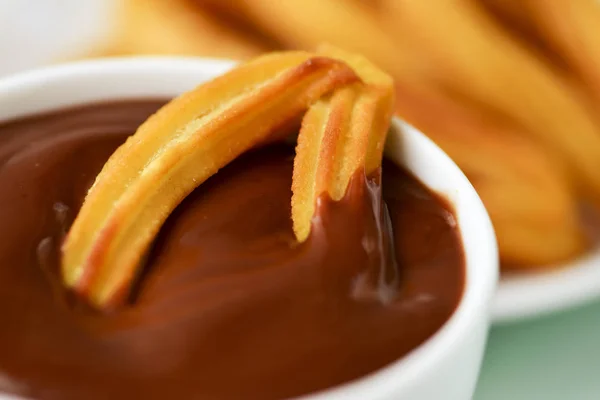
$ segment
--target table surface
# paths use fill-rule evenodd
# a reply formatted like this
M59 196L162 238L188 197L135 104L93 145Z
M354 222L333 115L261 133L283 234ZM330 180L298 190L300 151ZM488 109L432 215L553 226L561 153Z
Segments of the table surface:
M474 400L531 400L535 399L554 400L600 400L600 301L573 310L522 322L494 327L491 330L480 378Z

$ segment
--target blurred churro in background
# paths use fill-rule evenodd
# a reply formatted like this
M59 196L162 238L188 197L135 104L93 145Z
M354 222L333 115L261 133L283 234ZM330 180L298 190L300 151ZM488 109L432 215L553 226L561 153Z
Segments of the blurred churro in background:
M600 38L596 33L600 24L600 2L593 0L376 0L123 0L115 10L117 23L107 42L95 55L190 55L242 59L275 49L312 49L324 42L362 54L391 74L396 83L397 114L421 130L441 146L466 172L488 208L497 233L504 268L542 268L579 255L590 245L579 210L584 201L600 207Z
M162 54L183 55L202 55L210 57L241 59L249 58L272 49L274 44L268 42L265 38L246 30L224 23L203 8L194 6L191 1L141 0L124 0L115 3L115 27L105 48L100 49L99 54L114 55Z
M585 239L579 226L577 199L561 169L546 152L517 128L504 121L452 100L439 92L423 87L418 90L398 87L397 108L406 121L421 128L459 164L474 186L487 207L494 224L505 268L524 264L530 266L545 266L550 263L576 256L585 249Z

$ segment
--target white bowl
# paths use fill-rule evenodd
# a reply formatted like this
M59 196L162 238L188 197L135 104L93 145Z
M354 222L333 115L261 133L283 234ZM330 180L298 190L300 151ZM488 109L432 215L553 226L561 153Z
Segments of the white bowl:
M386 150L387 156L410 171L431 189L443 195L454 205L466 256L466 285L462 299L455 313L439 331L422 345L401 359L363 378L316 394L308 395L304 399L410 400L471 399L477 379L489 327L489 312L498 276L498 262L496 243L491 223L482 203L469 182L456 165L431 141L412 127L395 119ZM232 68L232 62L201 59L169 58L138 58L126 60L111 60L84 62L33 71L0 80L0 121L84 103L129 98L174 96Z

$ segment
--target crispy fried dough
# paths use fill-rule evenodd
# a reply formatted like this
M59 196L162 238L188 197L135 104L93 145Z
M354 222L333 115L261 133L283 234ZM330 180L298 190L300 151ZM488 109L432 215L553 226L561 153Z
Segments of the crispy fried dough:
M285 52L266 55L241 66L173 100L148 119L108 160L89 192L63 246L62 273L65 284L84 297L93 305L102 309L117 305L125 299L145 252L168 216L184 197L204 181L243 152L272 138L278 127L299 116L309 105L334 88L359 79L346 64L332 59L301 52Z
M191 1L173 0L124 0L117 2L115 25L114 31L103 48L94 54L115 55L148 54L155 55L198 55L236 59L247 59L273 49L272 44L235 26L225 24L205 9L194 6Z
M348 51L360 53L388 72L399 75L410 65L412 60L406 52L400 51L398 39L389 34L379 20L375 9L354 0L244 0L203 0L199 3L207 3L246 21L265 34L270 35L287 48L298 49L313 49L325 40Z
M442 95L438 91L420 87L398 87L397 108L400 116L428 135L450 155L469 178L486 206L494 226L503 263L519 269L540 267L576 256L585 250L587 243L579 222L577 199L568 181L555 160L527 136L487 115L473 113L463 104Z
M504 21L516 27L520 33L527 35L526 39L533 38L555 54L553 58L566 62L568 66L592 92L597 104L600 103L600 50L600 37L598 31L600 24L600 3L596 0L571 0L567 1L545 0L479 0Z
M581 95L554 67L535 57L525 46L496 24L485 11L471 0L456 0L404 1L387 0L389 7L389 25L393 25L399 37L410 40L413 55L428 63L427 75L442 86L469 99L481 109L492 110L515 122L520 127L519 132L527 135L549 152L559 165L569 174L569 178L583 194L600 205L600 128L586 101L582 101Z
M340 200L344 195L352 175L361 169L368 175L380 167L385 140L393 111L393 101L394 95L392 79L365 59L330 46L320 48L321 53L343 60L353 67L364 83L360 83L338 90L329 97L322 99L310 107L302 122L294 164L292 191L292 216L294 231L299 241L304 241L309 235L317 198L324 193L328 193L333 200Z

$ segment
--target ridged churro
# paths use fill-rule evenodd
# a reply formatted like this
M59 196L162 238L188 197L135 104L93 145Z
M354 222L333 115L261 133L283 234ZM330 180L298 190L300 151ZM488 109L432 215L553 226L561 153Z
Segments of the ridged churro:
M241 66L171 101L145 122L108 160L89 192L63 246L62 271L64 282L98 308L109 308L122 302L128 293L144 254L169 214L192 190L240 154L272 138L288 121L296 119L309 105L334 88L358 80L357 76L346 64L332 59L301 52L267 54Z

